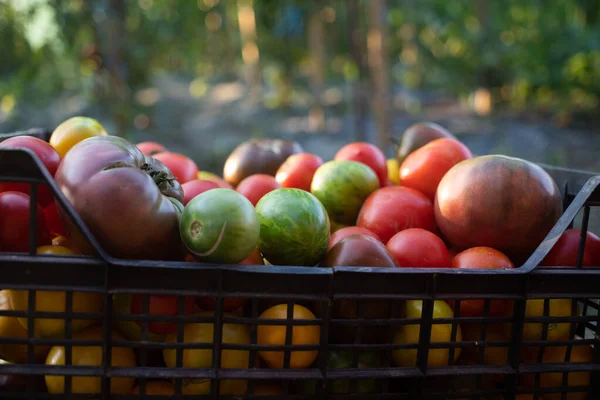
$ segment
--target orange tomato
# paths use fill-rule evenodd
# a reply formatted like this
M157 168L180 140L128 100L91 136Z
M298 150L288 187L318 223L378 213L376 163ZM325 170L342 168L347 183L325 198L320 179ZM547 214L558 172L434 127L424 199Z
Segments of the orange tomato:
M40 290L36 292L36 298L35 311L44 312L65 312L66 300L66 292L62 291L44 291ZM101 293L83 292L74 292L72 295L72 311L79 313L98 313L102 311L103 307L103 297ZM34 337L54 337L63 335L65 328L65 319L40 318L36 318L34 322ZM23 311L28 311L28 290L10 290L10 300L14 310ZM37 249L38 254L53 255L74 255L75 253L71 250L61 246L42 246ZM72 331L76 332L85 328L93 324L94 320L84 320L76 319L72 321ZM25 329L29 326L27 317L22 317L17 319Z
M102 366L102 346L72 346L72 365L89 366ZM76 394L91 393L99 393L101 389L101 377L82 377L78 376L71 379L71 392ZM133 349L121 347L113 347L111 353L112 366L117 367L134 367L136 364L136 358ZM130 393L136 379L127 377L128 378L111 378L111 393L116 394L126 394ZM45 380L49 394L60 394L64 393L64 376L60 375L46 375ZM62 346L53 346L49 353L46 362L47 365L65 365L65 348ZM73 335L73 339L82 340L101 340L103 331L101 327L95 326ZM113 340L124 340L121 336L113 332Z
M0 337L9 338L28 338L27 330L19 323L17 317L9 316L0 316ZM0 346L0 356L7 361L20 364L27 363L28 359L28 346L25 344L19 345L2 343ZM2 290L0 293L0 310L14 310L10 301L10 290ZM50 346L34 346L35 360L42 363L45 359L50 349Z
M257 342L261 345L285 345L286 331L286 326L282 325L261 325L258 326L257 335ZM320 326L316 325L303 325L292 327L292 345L318 345L320 342ZM292 351L290 357L290 368L307 368L317 358L318 350L311 350L309 351ZM270 351L264 350L259 352L260 356L270 368L283 368L285 351ZM260 315L260 319L287 319L287 304L279 304L266 310ZM294 304L293 309L293 319L316 319L315 315L307 308L298 304Z
M99 136L107 136L108 134L102 125L94 119L86 117L76 116L78 117L73 117L63 122L54 130L49 139L49 143L59 154L63 158L68 151L76 144L81 141L90 137Z

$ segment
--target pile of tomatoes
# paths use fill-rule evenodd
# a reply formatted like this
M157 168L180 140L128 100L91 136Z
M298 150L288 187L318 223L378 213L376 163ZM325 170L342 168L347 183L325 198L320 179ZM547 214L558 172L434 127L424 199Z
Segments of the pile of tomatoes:
M283 187L310 191L315 173L326 163L320 156L289 147L284 159L261 172L251 163L235 171L235 181L199 170L194 160L151 141L131 145L119 138L110 137L96 120L77 116L59 125L48 142L32 137L16 137L0 142L0 150L4 147L28 148L33 151L109 254L124 258L195 261L179 240L178 224L180 209L197 196L215 188L233 189L255 205L268 193ZM519 266L521 253L506 238L510 229L499 225L480 230L481 239L504 246L472 245L472 238L454 232L453 224L442 225L439 215L447 211L440 204L440 187L449 170L462 161L474 159L469 149L454 137L443 134L424 143L424 139L400 159L386 159L382 151L368 143L353 143L341 148L334 161L353 161L367 165L375 173L379 188L365 195L350 223L332 219L328 254L343 252L343 244L360 237L363 248L373 252L332 257L334 267L342 258L348 265L435 268L472 268L511 269ZM256 360L251 360L249 349L223 349L221 355L221 368L314 368L322 338L319 303L301 302L292 305L292 319L304 321L292 329L291 344L309 348L291 351L289 359L283 350L259 349ZM37 198L37 253L41 255L91 254L91 250L56 203L48 186L41 185ZM29 252L30 185L0 182L0 252ZM286 326L267 322L288 318L288 303L261 300L255 344L250 324L225 322L222 327L222 344L282 346L286 345ZM418 350L405 346L419 343L421 324L398 325L374 324L362 328L362 342L375 345L391 342L401 346L390 352L393 367L416 367ZM149 322L118 320L113 328L113 339L152 342L172 343L175 347L162 350L155 365L176 368L177 323ZM511 317L514 304L508 300L464 300L460 302L436 300L433 306L433 319L496 317ZM503 365L508 363L508 345L486 348L481 355L471 347L449 349L438 346L429 350L427 367L476 364ZM143 294L113 295L113 312L135 315L177 316L177 296L149 295L147 312L143 312ZM27 346L2 343L1 337L28 338L28 318L0 316L0 357L11 363L28 363ZM443 343L480 340L482 323L433 323L430 342ZM571 228L564 233L544 260L542 265L575 267L581 231ZM526 304L526 317L567 318L580 311L574 299L529 300ZM525 341L570 340L572 322L527 322L522 333ZM103 294L76 291L73 295L73 312L101 314L105 311ZM214 343L214 322L196 322L183 325L183 338L186 343ZM36 311L65 312L66 293L59 291L36 291ZM35 338L64 338L65 319L36 318L33 326ZM102 340L102 330L94 318L71 320L73 339ZM74 365L100 366L103 359L101 346L74 346L71 359ZM28 290L1 290L0 310L27 311L29 298ZM183 368L212 368L213 355L211 348L183 350ZM185 315L215 316L215 298L186 296ZM35 346L35 361L52 365L65 365L65 346ZM392 301L367 299L364 303L364 319L386 320L391 315ZM248 318L254 303L245 298L225 298L223 305L224 316ZM139 364L139 353L128 347L113 347L112 366L133 367ZM600 265L600 238L588 231L582 266ZM355 328L332 322L329 344L355 344ZM332 304L332 319L357 320L358 308L354 301L338 300ZM486 340L510 343L512 331L510 323L488 323ZM100 392L101 378L73 377L70 390L74 393ZM141 393L134 377L112 378L111 392L117 394ZM223 380L219 386L221 395L247 395L249 382L242 380ZM408 300L399 305L401 318L420 319L424 308L421 300ZM210 380L185 380L182 393L196 395L211 393ZM351 352L331 350L327 361L330 368L351 368ZM148 394L175 394L175 388L171 381L148 381L142 390ZM360 354L359 368L384 367L380 352L365 351ZM65 378L57 374L44 377L48 393L65 394ZM84 144L77 146L78 156L62 162L73 147L91 137L107 137L99 146L86 150ZM251 390L254 395L279 395L282 389L276 384L256 383ZM572 346L571 360L591 363L591 346ZM544 352L543 363L563 362L566 346L558 346ZM106 196L117 192L110 188L134 173L139 184L128 186L107 203ZM360 380L357 391L375 394L380 386L375 380ZM239 264L268 265L258 248ZM587 385L589 373L569 373L569 386ZM541 378L541 386L560 386L562 374L547 374ZM347 379L327 385L330 392L341 393L350 387ZM536 362L536 348L525 348L521 355L523 362ZM128 225L109 215L118 210L128 215ZM464 204L442 216L449 219L463 211ZM302 394L311 388L300 385L293 389ZM526 166L508 160L513 167L525 170ZM569 393L567 399L585 399ZM255 146L251 151L260 151L262 144ZM545 400L558 398L548 393ZM525 379L523 385L533 385Z

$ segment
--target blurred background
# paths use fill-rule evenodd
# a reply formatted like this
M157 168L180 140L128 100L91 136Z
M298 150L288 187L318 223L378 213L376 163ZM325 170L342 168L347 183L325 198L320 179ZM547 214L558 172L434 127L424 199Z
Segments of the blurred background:
M452 131L477 154L501 153L557 165L600 171L600 0L129 0L0 0L0 133L37 127L52 129L70 116L83 115L98 119L110 133L136 141L154 140L195 159L200 169L221 173L224 160L236 145L251 137L281 137L295 139L308 150L329 159L348 141L370 141L382 147L390 157L395 151L393 143L412 122L435 121Z

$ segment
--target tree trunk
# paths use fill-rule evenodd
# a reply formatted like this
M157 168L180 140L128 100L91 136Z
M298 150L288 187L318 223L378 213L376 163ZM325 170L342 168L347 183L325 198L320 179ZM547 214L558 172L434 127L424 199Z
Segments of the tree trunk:
M386 0L369 0L367 12L369 23L369 28L367 36L367 45L369 64L373 83L372 100L372 106L377 128L376 144L385 152L390 143L390 93L389 60L387 42L386 15Z
M364 80L367 68L366 57L366 47L363 39L364 35L360 26L358 0L345 0L347 15L347 30L351 56L358 69L358 76L356 81L353 85L352 112L355 117L354 131L352 141L364 141L366 138L366 121L367 107L365 99L366 95L366 87Z
M312 107L309 112L309 131L323 131L325 127L325 112L321 101L324 88L325 72L325 54L324 31L324 22L321 14L322 8L318 0L313 0L308 30L308 42L311 61L311 70L310 77L313 101Z
M243 61L246 66L245 74L250 93L250 98L253 103L259 100L261 92L261 79L259 61L259 51L257 41L256 20L253 5L253 0L238 0L238 20L242 44L242 55Z

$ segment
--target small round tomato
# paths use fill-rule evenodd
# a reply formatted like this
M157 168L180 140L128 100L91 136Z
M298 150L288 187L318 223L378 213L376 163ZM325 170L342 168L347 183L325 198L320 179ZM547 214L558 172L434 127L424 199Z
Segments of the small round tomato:
M144 155L149 156L153 156L159 153L167 151L167 149L161 144L155 142L151 142L149 141L147 142L141 142L137 144L136 145Z
M172 173L181 185L192 180L197 179L198 169L196 163L188 157L182 154L165 151L154 155L153 158L158 160L164 164Z
M243 195L255 206L264 195L276 189L281 188L281 185L272 176L264 174L254 174L243 179L238 185L235 190L239 193Z
M104 128L99 122L92 118L77 116L69 119L60 124L52 133L49 140L49 144L57 151L61 158L76 144L90 137L101 136L107 136L108 134Z
M46 224L49 231L52 235L57 236L67 236L67 234L59 215L57 205L55 202L51 202L50 204L45 207L43 211Z
M54 148L46 142L35 137L29 136L16 136L0 142L0 147L5 148L26 148L32 150L44 165L52 177L54 176L61 160L60 156ZM13 191L18 191L26 194L30 194L30 184L22 183L0 182L0 192ZM53 202L53 196L49 185L40 185L38 188L38 202L43 208Z
M401 230L412 228L421 228L436 233L436 226L432 201L418 191L400 186L391 186L377 189L366 199L361 208L356 225L367 229L377 234L383 243L387 243L391 237Z
M77 346L73 345L71 361L73 366L93 366L98 367L102 366L102 359L103 350L102 346ZM71 393L78 394L95 394L101 392L102 377L73 376L71 380ZM136 367L136 358L133 349L114 346L111 351L111 367ZM109 391L113 394L130 394L136 378L129 377L112 377ZM48 392L52 394L63 394L65 390L65 383L64 376L58 375L45 375ZM46 361L46 365L66 365L65 346L54 346L50 351ZM103 327L94 326L73 335L73 339L80 340L103 340ZM112 340L124 340L118 333L112 332Z
M299 153L290 156L286 160L279 168L274 178L280 183L281 187L288 188L298 188L309 192L313 177L316 171L324 162L322 158L312 153Z
M387 242L386 246L398 261L401 267L432 268L451 268L451 262L449 254L445 244L438 236L426 230L418 228L410 228L397 233Z
M214 323L186 323L183 330L183 343L202 343L213 344ZM183 368L212 368L213 349L184 349L182 357L183 363ZM222 343L233 344L251 344L250 329L247 325L228 323L223 323L221 339ZM250 355L249 350L237 350L223 349L221 353L221 369L243 369L248 368ZM244 395L247 387L247 380L221 380L220 395ZM211 382L209 380L196 382L192 381L184 385L182 392L186 395L198 395L210 393ZM168 368L176 368L177 349L163 349L163 355L165 363ZM165 343L178 343L176 333L167 335ZM205 312L198 315L213 316L211 312Z
M576 266L581 230L576 228L565 230L556 243L540 264L543 266ZM593 233L588 231L586 237L585 247L583 253L582 266L600 266L600 238Z
M146 382L145 389L145 395L175 395L175 388L172 383L165 381L152 381ZM132 394L137 395L141 393L140 385L137 386L132 389Z
M233 186L219 176L213 173L206 171L199 171L197 174L197 179L202 180L206 180L211 181L215 183L220 187L222 188L233 189Z
M369 236L375 239L380 241L379 237L374 233L367 229L355 226L346 226L348 227L343 227L337 230L331 234L328 249L328 251L340 241L346 237L356 235L362 235Z
M200 180L196 179L187 182L181 185L184 193L184 206L193 198L201 193L211 189L218 188L218 184L212 181L206 180Z
M0 251L15 252L27 252L29 248L29 222L30 216L29 212L30 204L30 199L28 195L21 192L9 191L0 193ZM51 236L46 224L43 210L38 204L37 209L37 245L39 246L51 244Z
M432 141L408 155L400 167L399 176L400 183L404 186L418 190L424 194L433 201L435 197L437 188L441 180L448 170L459 162L473 157L472 153L464 144L457 140L449 138L440 138Z
M178 301L177 296L159 295L150 295L148 301L148 315L173 316L178 315ZM148 322L148 332L155 334L164 334L176 332L177 327L177 323L161 322ZM131 300L131 314L142 314L142 295L132 295ZM195 304L194 297L186 296L184 302L184 309L185 315L190 315L194 313L195 309ZM143 326L143 321L135 321L140 327Z
M481 246L468 249L458 254L452 259L452 268L470 268L481 269L483 268L508 269L515 268L512 262L506 255L499 251L488 247ZM460 316L465 317L472 317L483 316L485 305L485 300L462 300L460 303ZM494 300L490 302L489 315L496 316L504 315L511 303L506 300ZM447 302L453 307L455 302L452 299Z
M258 344L263 345L278 346L285 345L286 326L282 325L265 325L261 324L258 326L257 339ZM300 325L292 327L292 345L318 345L320 342L320 326L316 325ZM318 356L318 350L311 350L309 351L291 351L289 368L308 368ZM271 368L284 368L284 351L276 351L260 350L259 355L266 363ZM287 304L279 304L266 310L260 315L259 319L287 319ZM294 303L292 319L316 319L315 315L307 308Z
M419 344L420 324L412 324L410 325L403 325L399 327L394 336L393 344ZM412 367L416 366L417 358L417 349L398 349L392 351L392 358L397 366L402 367ZM431 334L430 339L432 343L445 343L450 344L452 337L452 323L446 324L434 323L431 327ZM440 367L449 365L449 348L429 349L427 367ZM433 319L448 318L453 318L453 312L449 305L443 300L435 300L433 307ZM406 303L406 318L421 318L422 314L422 300L408 300ZM462 334L460 326L456 327L456 342L462 341ZM456 361L461 353L461 347L456 347L454 353L454 361Z
M370 167L377 175L379 179L380 187L386 186L388 174L387 160L384 153L379 148L372 144L363 142L356 142L343 146L336 154L333 160L347 160L360 162Z

